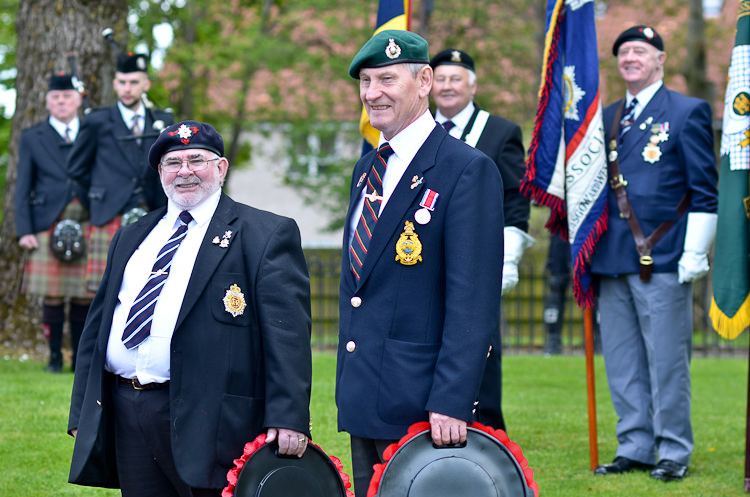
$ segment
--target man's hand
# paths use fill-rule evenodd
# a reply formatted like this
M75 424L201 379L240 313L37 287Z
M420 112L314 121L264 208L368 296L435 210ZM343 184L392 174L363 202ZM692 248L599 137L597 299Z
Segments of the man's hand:
M279 454L284 455L295 455L298 457L302 457L306 449L308 441L306 434L283 428L269 428L267 432L266 444L278 439L279 450Z
M21 247L28 250L32 250L38 248L39 246L38 242L36 238L33 234L27 234L20 237L19 242L18 242Z
M433 442L437 445L444 445L462 443L466 442L467 434L467 423L462 420L434 412L429 412L429 420L431 427L431 434Z

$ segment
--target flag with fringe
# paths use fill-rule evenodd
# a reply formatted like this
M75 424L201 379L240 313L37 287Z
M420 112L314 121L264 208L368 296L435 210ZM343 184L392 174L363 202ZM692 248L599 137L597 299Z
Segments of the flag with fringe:
M719 184L718 222L714 256L713 281L713 293L710 310L710 317L716 331L725 338L734 339L750 326L750 279L748 263L750 202L749 182L750 178L750 0L741 0L739 4L735 42L731 57L725 100L723 119Z
M594 0L547 0L546 33L541 85L534 129L529 149L525 175L522 181L522 192L539 204L550 208L551 214L546 226L551 233L561 236L570 242L573 271L574 293L578 305L583 308L594 306L594 296L590 267L590 257L607 224L607 171L605 142L599 88L599 70L594 5Z
M376 26L373 35L385 30L410 30L411 10L411 0L380 0L378 10ZM374 148L378 143L380 132L371 125L366 110L362 108L360 122L360 132L366 142L363 145L363 155L368 151L364 148Z

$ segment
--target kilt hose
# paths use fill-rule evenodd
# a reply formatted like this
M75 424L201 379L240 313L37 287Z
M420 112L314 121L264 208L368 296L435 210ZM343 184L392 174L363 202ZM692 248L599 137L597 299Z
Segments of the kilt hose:
M54 257L51 248L51 238L56 222L48 230L34 234L40 247L31 252L25 266L22 291L30 295L60 298L72 298L91 299L94 295L88 292L86 286L86 256L71 262L64 262ZM64 210L58 220L69 219L80 222L85 238L89 237L91 226L88 221L89 213L75 198Z
M90 233L88 240L86 270L86 286L89 292L94 293L97 291L106 268L107 256L109 246L114 235L121 226L122 216L117 214L113 219L103 226L91 226Z

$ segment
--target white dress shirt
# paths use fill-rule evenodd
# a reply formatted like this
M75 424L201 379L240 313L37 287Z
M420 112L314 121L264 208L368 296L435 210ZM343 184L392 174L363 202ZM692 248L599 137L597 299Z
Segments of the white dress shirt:
M401 178L407 168L436 125L435 121L430 112L427 111L416 120L388 141L394 153L388 159L385 175L383 179L383 198L378 215L382 213L390 197L393 193ZM364 204L364 195L372 192L366 192L367 186L362 191L356 208L350 220L350 231L349 244L350 244L360 218ZM381 132L378 147L387 141ZM369 168L366 172L369 174Z
M71 141L74 141L78 133L80 125L79 118L75 117L67 124L59 120L52 116L49 116L49 123L57 132L64 139L66 134L64 130L69 129L69 137Z
M139 116L139 124L141 131L145 131L145 108L142 102L140 104L138 109L134 111L124 105L118 99L117 105L120 111L122 118L128 129L132 129L134 116L137 115Z
M126 266L115 309L107 349L106 370L127 378L137 377L141 383L164 382L170 380L170 351L171 339L200 246L206 234L209 223L218 205L221 193L217 191L189 211L193 219L188 225L187 233L174 255L169 275L155 305L150 334L139 346L129 350L123 344L122 337L130 308L148 279L158 253L179 226L178 217L181 210L169 201L167 212L133 253Z
M625 108L631 102L633 98L637 98L637 103L635 107L635 111L633 121L637 120L643 110L663 84L663 81L660 79L642 90L637 95L633 95L629 92L626 92L626 97Z

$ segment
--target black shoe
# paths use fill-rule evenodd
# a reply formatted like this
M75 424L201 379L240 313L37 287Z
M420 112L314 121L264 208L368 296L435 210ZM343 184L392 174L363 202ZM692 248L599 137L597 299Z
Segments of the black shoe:
M628 472L635 470L648 470L653 469L654 465L642 463L622 456L617 456L611 463L599 466L594 470L594 474L602 475L617 474Z
M665 481L675 481L682 480L688 473L688 466L676 462L671 460L663 459L657 463L655 468L651 471L650 476L653 478Z

